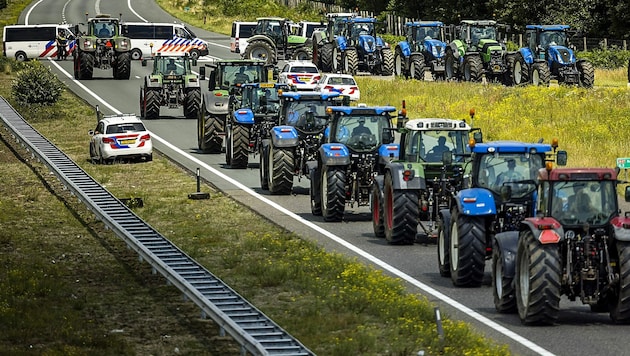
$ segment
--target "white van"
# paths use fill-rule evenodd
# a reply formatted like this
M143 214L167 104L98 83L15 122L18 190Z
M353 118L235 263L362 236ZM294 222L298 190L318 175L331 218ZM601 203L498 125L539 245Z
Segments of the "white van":
M4 27L3 34L3 55L6 57L12 57L19 61L57 56L56 38L59 31L64 31L67 39L66 52L67 57L70 57L75 48L74 35L69 24L39 24L37 25L9 25Z
M230 51L236 53L243 53L248 43L248 39L252 36L258 22L248 22L234 21L232 25L231 38Z
M152 56L158 52L162 53L175 52L186 52L190 53L191 57L196 59L200 56L208 55L208 46L206 41L200 39L187 27L184 24L172 23L123 22L121 25L121 35L130 39L131 47L131 59L136 60Z

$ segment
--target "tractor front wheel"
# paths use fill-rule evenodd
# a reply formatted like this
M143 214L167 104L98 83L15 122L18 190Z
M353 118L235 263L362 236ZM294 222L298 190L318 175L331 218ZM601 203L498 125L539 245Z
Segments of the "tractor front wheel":
M450 240L450 273L452 282L455 286L470 287L477 287L481 285L483 280L485 266L486 246L486 234L485 221L483 217L462 215L455 211L451 217Z
M622 324L626 324L630 323L630 243L621 241L616 241L617 261L619 277L619 282L614 286L612 296L609 300L611 301L610 310L610 317L615 323Z
M249 59L254 59L265 60L267 64L276 64L277 60L275 52L273 47L267 42L258 40L248 44L245 50L244 58Z
M503 313L513 313L517 311L514 287L513 282L515 278L511 277L507 278L504 274L504 262L503 253L497 244L493 245L492 262L492 283L495 307L498 312Z
M384 216L383 205L384 199L384 195L382 190L379 184L375 181L372 185L371 197L370 204L372 216L372 220L373 230L376 237L385 237Z
M418 211L418 192L411 190L402 190L394 189L391 173L387 172L385 176L384 187L384 201L383 205L384 213L385 237L389 244L413 244L416 237L419 212Z
M188 119L193 119L198 117L201 104L201 88L186 88L185 91L185 95L184 99L183 108L184 116Z
M320 187L322 207L322 214L325 221L342 221L345 208L345 197L346 175L343 167L331 166L326 166L321 169L322 173L320 183Z
M291 193L293 185L294 159L294 151L290 148L277 148L272 145L269 145L268 152L268 183L270 194L287 195Z

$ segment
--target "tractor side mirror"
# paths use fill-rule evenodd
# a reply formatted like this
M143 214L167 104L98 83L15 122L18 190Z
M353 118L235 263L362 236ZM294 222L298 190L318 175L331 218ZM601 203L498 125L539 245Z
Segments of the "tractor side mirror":
M505 185L501 186L500 190L500 194L503 201L506 201L511 199L512 193L512 187L508 184L509 185Z
M624 197L626 202L630 202L630 186L626 186L625 188L625 192Z
M442 152L442 163L444 166L448 166L451 165L453 160L452 153L451 151L444 151L446 152Z
M568 155L566 151L562 150L563 151L558 151L556 157L556 164L559 166L566 166L567 162Z
M199 68L199 79L201 80L205 80L206 72L206 68L203 66Z
M394 142L394 136L391 130L386 128L384 128L382 132L382 140L384 144L389 144Z
M478 131L473 133L473 138L476 144L477 143L482 143L483 141L483 135L481 131Z

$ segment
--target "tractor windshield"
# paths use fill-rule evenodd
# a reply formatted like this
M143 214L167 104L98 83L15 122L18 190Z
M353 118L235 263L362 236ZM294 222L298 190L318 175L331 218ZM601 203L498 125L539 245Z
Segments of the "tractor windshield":
M606 224L609 220L616 212L616 193L613 181L568 181L566 182L554 182L552 188L551 203L549 207L543 205L538 207L543 211L547 211L547 208L551 208L551 216L555 218L564 225L580 225L587 223L594 225L599 225ZM541 205L543 201L550 201L546 199L540 199ZM540 194L547 194L545 191Z
M405 153L407 158L412 161L427 162L441 162L443 152L450 151L454 156L454 161L462 161L464 153L469 152L468 143L468 131L418 131L411 134L411 140L405 146Z
M296 127L300 132L309 133L320 132L325 129L327 123L326 106L331 105L331 103L318 100L302 100L298 101L286 101L285 106L286 124Z
M492 26L471 26L470 31L470 37L473 44L477 43L482 39L487 39L496 40L497 36L496 32L496 28Z
M190 64L182 57L158 57L158 70L161 74L166 75L181 75L185 74L188 69L189 72L190 68L186 66Z
M521 198L531 193L536 189L535 180L537 176L538 169L544 167L543 156L526 153L497 153L493 154L485 154L481 159L479 165L478 181L477 184L481 187L487 188L500 195L503 187L508 187L511 192L510 196L514 198Z
M260 82L260 75L262 74L263 68L262 66L248 65L241 65L239 66L225 66L223 73L223 78L221 78L223 84L222 87L227 89L238 84L252 83L256 83Z
M361 35L372 35L374 30L374 24L372 23L353 23L351 27L351 31L350 36L354 38L358 37Z
M566 33L563 31L546 31L540 33L539 45L544 48L551 46L566 46Z
M351 116L341 117L334 134L337 142L345 144L351 150L357 152L372 152L381 145L381 134L384 128L390 127L390 120L389 116L377 115L369 115L367 116Z
M113 21L93 21L90 26L90 33L99 38L109 38L113 37L118 34L117 27L117 23Z
M421 25L421 27L417 27L417 29L415 39L417 42L421 42L428 39L433 39L442 40L441 32L439 27L431 26L426 26L422 27Z
M279 112L279 100L277 87L256 87L251 89L251 94L243 95L242 102L242 107L247 107L251 108L253 112L257 113L276 114Z

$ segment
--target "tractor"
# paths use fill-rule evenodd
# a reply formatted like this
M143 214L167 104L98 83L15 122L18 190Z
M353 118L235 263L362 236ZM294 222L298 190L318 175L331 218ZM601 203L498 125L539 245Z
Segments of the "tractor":
M312 56L312 48L311 39L300 35L300 26L288 19L282 18L271 17L269 18L257 18L257 24L252 35L248 40L248 44L245 50L242 54L243 59L254 59L263 60L270 64L276 65L280 60L311 60Z
M197 118L198 123L197 127L198 147L201 152L208 153L220 153L223 146L223 141L226 131L227 118L230 114L230 98L235 99L240 95L242 85L248 83L269 83L270 72L273 67L260 60L218 60L200 68L200 76L205 77L205 67L211 68L208 77L208 92L202 95L201 109ZM276 79L277 74L274 70L273 79Z
M521 322L526 325L554 325L558 320L561 296L566 295L571 302L578 299L595 313L608 312L613 322L620 324L630 323L630 213L620 214L617 191L618 181L618 170L609 168L545 168L538 171L536 211L534 215L521 221L518 230L495 235L492 262L494 304L498 311L504 313L518 312ZM630 201L630 187L625 188L625 202Z
M393 106L371 107L361 104L357 106L328 106L329 123L324 136L324 142L317 151L316 160L310 170L310 194L312 215L323 216L325 221L342 221L346 204L352 206L369 206L371 191L375 176L382 174L386 164L399 156L399 145L393 143L392 118L390 114L396 110Z
M481 285L483 279L486 260L492 257L492 244L495 235L502 232L518 230L521 220L535 215L536 178L538 170L557 160L558 165L566 165L566 152L557 150L558 143L555 138L551 144L510 141L497 141L485 143L471 142L470 149L473 155L464 168L465 175L469 178L462 183L462 188L454 194L450 210L444 209L440 211L440 225L438 229L438 259L439 271L442 276L450 277L454 286L476 287Z
M400 144L400 157L386 164L383 173L376 176L372 189L371 205L373 229L376 237L385 237L389 244L412 244L416 242L428 243L437 241L439 211L450 208L453 192L461 189L463 165L471 156L468 146L470 133L474 132L475 142L481 142L481 132L477 129L473 129L463 120L436 118L427 118L408 120L404 118L404 125L399 124Z
M183 113L186 118L193 119L198 117L201 104L201 92L200 77L192 72L192 67L197 65L196 59L192 59L187 53L178 53L164 55L159 53L153 58L153 69L151 74L145 77L143 86L140 90L140 115L146 119L157 119L160 115L160 107L167 107L175 110L183 106ZM142 59L142 66L147 66L147 59Z
M334 72L340 72L353 75L360 71L378 75L388 76L394 74L394 55L389 45L380 37L376 36L376 27L377 21L375 18L361 17L353 17L341 21L343 28L340 34L335 38L336 52L332 70Z
M530 84L548 86L551 79L557 80L559 84L576 85L587 88L592 88L594 84L594 68L591 62L584 59L576 59L575 50L568 43L570 27L566 25L527 25L525 36L527 40L527 47L519 49L513 70L514 85Z
M405 35L405 40L397 43L394 53L394 69L395 75L418 80L424 80L426 70L430 72L434 80L445 79L445 53L447 45L446 40L445 27L443 23L439 21L418 21L416 22L407 22L404 27Z
M460 25L450 30L458 37L450 43L446 49L445 60L445 66L446 80L461 80L473 82L481 82L484 76L488 82L498 82L508 86L513 85L512 70L516 56L513 52L508 52L504 43L498 41L498 31L502 29L508 30L507 26L498 24L493 20L461 20Z
M290 87L285 84L271 83L255 83L253 84L244 84L239 95L233 95L229 105L231 114L228 118L226 128L226 163L232 168L247 168L250 153L257 154L261 149L263 140L268 140L271 128L279 124L280 102L279 95L284 91L288 91Z
M104 69L102 70L112 69L114 79L130 79L131 58L130 53L131 49L129 39L120 35L119 19L105 14L100 14L95 17L87 19L87 32L80 31L79 24L75 25L74 33L77 34L76 41L76 49L73 53L74 67L74 79L93 79L94 68Z
M326 111L327 106L339 105L342 98L339 93L295 91L284 91L280 97L280 124L272 128L270 138L263 140L260 158L260 175L261 187L273 194L290 194L292 190L295 176L299 180L303 177L309 177L310 168L316 160L317 151L323 141L323 135L328 123L328 115Z
M336 45L336 37L342 34L345 26L344 23L357 15L353 13L328 13L326 16L327 21L325 25L322 20L322 27L325 26L324 30L315 30L312 35L312 42L313 46L312 55L312 60L322 72L337 72L337 57L341 55Z

